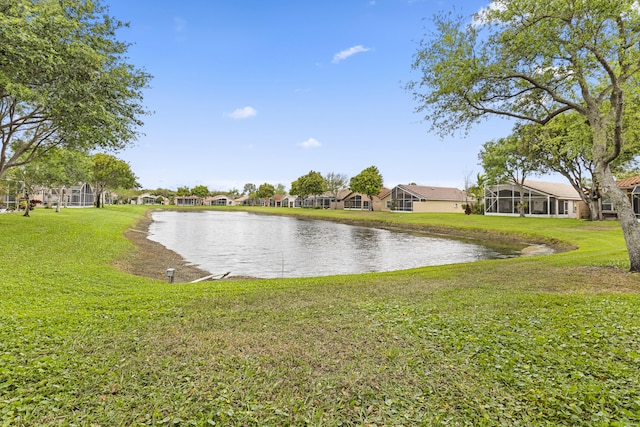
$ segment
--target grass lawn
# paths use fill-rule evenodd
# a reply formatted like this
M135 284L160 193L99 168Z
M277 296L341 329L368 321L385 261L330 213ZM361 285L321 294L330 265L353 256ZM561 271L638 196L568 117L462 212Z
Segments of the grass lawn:
M636 425L640 423L640 275L629 273L622 235L617 222L590 223L577 220L305 210L265 209L255 211L317 215L324 218L477 236L489 235L574 248L554 255L423 268L398 272L301 279L202 282L194 284L170 284L125 274L112 266L115 261L131 255L136 248L121 235L144 214L144 207L109 207L102 209L35 210L29 219L15 213L0 216L0 425L166 426L272 426L295 425L328 426L391 426Z

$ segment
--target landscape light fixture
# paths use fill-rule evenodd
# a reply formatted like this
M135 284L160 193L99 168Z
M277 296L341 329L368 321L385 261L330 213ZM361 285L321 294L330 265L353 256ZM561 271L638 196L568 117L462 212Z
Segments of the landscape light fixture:
M174 281L175 269L173 268L168 268L166 271L166 276L168 277L169 283L173 283Z

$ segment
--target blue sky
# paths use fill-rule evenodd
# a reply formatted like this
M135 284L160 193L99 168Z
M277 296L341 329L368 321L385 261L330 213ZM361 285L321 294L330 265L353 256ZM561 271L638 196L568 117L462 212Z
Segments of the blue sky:
M145 94L145 105L155 113L144 118L143 136L133 146L115 155L129 162L144 189L206 186L211 190L243 189L244 184L283 183L288 189L292 181L310 171L342 173L352 177L370 165L378 166L387 187L412 182L423 185L463 187L465 175L481 172L476 155L485 141L508 135L511 125L498 119L474 128L471 136L456 135L442 140L415 111L416 104L403 86L420 76L410 68L420 40L430 29L430 19L436 12L453 10L466 16L488 5L486 0L437 1L433 0L269 0L105 0L111 15L131 25L118 33L119 38L130 43L129 62L155 76Z

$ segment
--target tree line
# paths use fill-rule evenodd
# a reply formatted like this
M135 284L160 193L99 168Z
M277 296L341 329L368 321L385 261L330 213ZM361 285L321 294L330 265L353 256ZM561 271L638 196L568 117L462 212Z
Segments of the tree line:
M383 185L383 178L376 166L370 166L350 179L346 174L331 172L323 176L320 172L312 170L308 173L299 177L291 183L288 194L300 197L303 200L312 196L316 197L328 193L336 200L340 192L348 189L355 192L367 195L370 199L381 192ZM252 183L246 183L241 193L236 188L227 192L221 191L211 191L204 185L198 185L192 188L184 187L178 187L177 192L166 189L158 189L151 191L155 195L161 195L170 199L176 196L190 196L205 197L223 194L235 199L244 196L248 197L249 203L259 204L273 197L277 194L283 195L287 194L285 185L280 183L276 185L265 183L258 186Z

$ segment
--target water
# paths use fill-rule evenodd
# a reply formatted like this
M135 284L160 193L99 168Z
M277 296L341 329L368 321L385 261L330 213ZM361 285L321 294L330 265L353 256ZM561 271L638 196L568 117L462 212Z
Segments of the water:
M505 254L489 247L461 241L387 230L341 224L328 221L300 219L294 217L259 215L243 212L214 211L186 212L164 211L152 213L154 221L150 227L149 239L160 243L201 268L214 274L229 272L234 276L250 276L263 278L324 276L328 275L391 271L426 266L465 262L504 257Z

